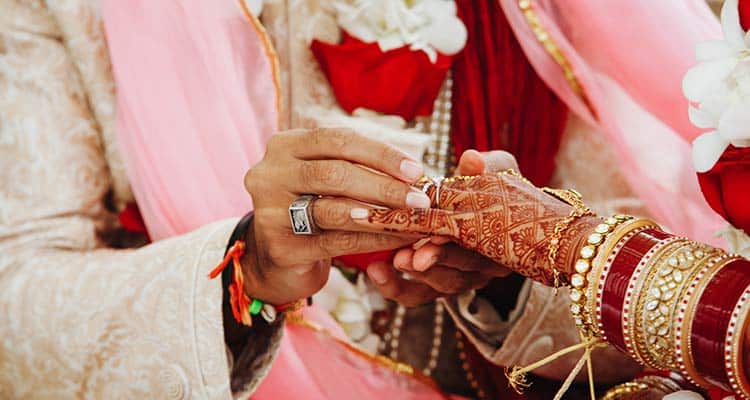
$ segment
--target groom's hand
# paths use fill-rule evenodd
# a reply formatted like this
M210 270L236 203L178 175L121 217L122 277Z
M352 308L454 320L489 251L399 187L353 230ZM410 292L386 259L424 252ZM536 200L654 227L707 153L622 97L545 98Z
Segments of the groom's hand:
M367 272L373 282L384 296L408 306L413 306L426 303L444 295L461 293L473 289L484 287L492 278L508 276L512 271L479 254L462 248L446 239L436 237L419 249L405 248L398 251L391 264L384 262L377 262L369 266ZM515 159L510 153L503 151L494 151L483 153L473 150L468 150L462 154L457 169L458 175L477 175L486 172L490 173L511 169L519 170ZM404 279L395 270L407 273L412 279Z
M315 294L327 281L332 258L342 255L396 249L417 241L420 236L407 236L368 231L352 220L352 209L364 210L372 205L396 208L425 208L430 206L430 199L422 192L410 186L424 174L421 164L402 152L384 143L361 136L348 129L330 128L320 128L311 130L294 130L276 134L270 140L264 158L246 173L245 186L254 203L254 222L247 234L248 251L242 261L246 293L271 304L283 304ZM322 231L313 235L293 235L288 206L303 194L323 195L311 205L312 218Z

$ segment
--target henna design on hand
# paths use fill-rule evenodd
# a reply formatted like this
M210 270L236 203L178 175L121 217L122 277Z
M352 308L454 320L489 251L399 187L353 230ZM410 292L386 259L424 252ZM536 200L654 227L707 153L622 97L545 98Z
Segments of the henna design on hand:
M554 270L547 257L550 239L556 223L570 214L571 206L543 192L521 177L513 174L502 173L447 179L442 182L437 199L438 188L431 186L426 191L435 208L403 210L373 210L368 220L371 224L390 231L409 232L447 236L465 248L476 251L498 263L506 266L525 276L549 285L553 284ZM577 247L598 222L598 218L584 217L573 221L565 232L558 253L558 268L562 273L563 281L570 275Z

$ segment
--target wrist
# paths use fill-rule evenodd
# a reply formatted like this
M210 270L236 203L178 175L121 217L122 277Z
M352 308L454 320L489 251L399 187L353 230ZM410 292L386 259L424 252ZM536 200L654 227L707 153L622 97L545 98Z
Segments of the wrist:
M275 305L280 304L280 300L273 295L274 290L269 290L270 285L266 282L264 274L261 272L262 268L260 260L260 250L254 222L248 227L244 238L247 250L240 261L242 270L244 277L244 290L246 295L251 298L260 300L267 304Z
M561 241L560 248L558 252L558 261L562 275L562 279L566 282L570 282L570 278L575 272L574 266L581 249L587 244L588 237L594 232L597 225L601 224L601 218L596 216L585 216L578 219L571 224Z
M244 277L243 285L245 293L249 298L258 300L265 304L272 306L278 309L290 305L300 299L288 296L291 292L285 289L285 282L288 278L283 274L273 273L272 269L263 264L262 254L264 254L261 241L255 228L255 224L251 223L246 232L244 238L246 245L246 250L240 261L241 266Z

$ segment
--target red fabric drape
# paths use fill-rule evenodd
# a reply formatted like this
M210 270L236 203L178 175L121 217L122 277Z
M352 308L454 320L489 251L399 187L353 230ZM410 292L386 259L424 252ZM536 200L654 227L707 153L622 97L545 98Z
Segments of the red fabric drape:
M423 51L411 51L409 45L383 52L377 43L365 43L343 32L342 43L332 44L313 39L311 50L331 85L335 96L340 106L349 113L361 107L387 114L396 114L409 121L418 116L426 116L432 113L433 105L450 67L452 57L439 54L434 64Z
M468 28L468 40L466 48L455 58L452 70L454 83L452 117L452 138L457 155L472 147L480 151L497 150L507 150L517 157L521 171L538 186L547 184L555 168L554 158L558 150L566 119L567 108L539 77L527 60L497 1L477 0L457 0L459 15Z

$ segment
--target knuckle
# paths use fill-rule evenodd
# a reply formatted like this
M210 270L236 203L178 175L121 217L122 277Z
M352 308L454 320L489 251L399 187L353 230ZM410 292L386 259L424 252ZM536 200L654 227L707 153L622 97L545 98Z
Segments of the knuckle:
M389 145L384 144L381 151L380 158L384 163L386 165L394 165L398 166L403 159L405 158L403 154Z
M500 150L495 153L495 163L494 167L498 170L513 169L518 170L518 164L516 159L510 152Z
M278 221L274 221L274 219L267 212L265 208L257 208L254 214L253 223L256 235L268 235L274 229L278 227Z
M330 161L332 162L326 162L321 165L322 183L331 188L338 188L338 190L342 190L346 188L350 181L351 172L347 165L343 162Z
M285 132L281 133L278 133L271 135L267 143L266 148L266 155L274 154L280 151L285 151L285 147L282 144L286 138L293 134L295 132Z
M310 132L310 136L313 143L317 145L324 145L336 151L340 151L348 147L352 142L356 136L356 133L350 129L346 128L313 128Z
M349 170L341 163L333 161L306 161L302 163L300 176L301 175L303 182L312 187L316 187L323 186L336 192L345 186L349 180Z
M387 180L379 185L379 192L381 197L385 202L390 203L400 204L404 202L407 194L407 189L404 184L391 180Z
M323 251L328 257L331 257L338 254L344 254L348 252L354 252L358 247L360 240L360 235L355 232L337 232L321 236L320 244Z
M283 247L276 244L269 244L265 250L265 254L268 259L274 264L279 265L284 258L288 254L288 250Z
M316 220L321 227L327 229L345 227L349 220L349 213L346 207L344 207L337 203L332 201L318 200L313 204L313 211L316 215Z
M244 174L244 185L247 192L252 194L256 190L258 183L258 175L257 170L258 166L250 169Z

